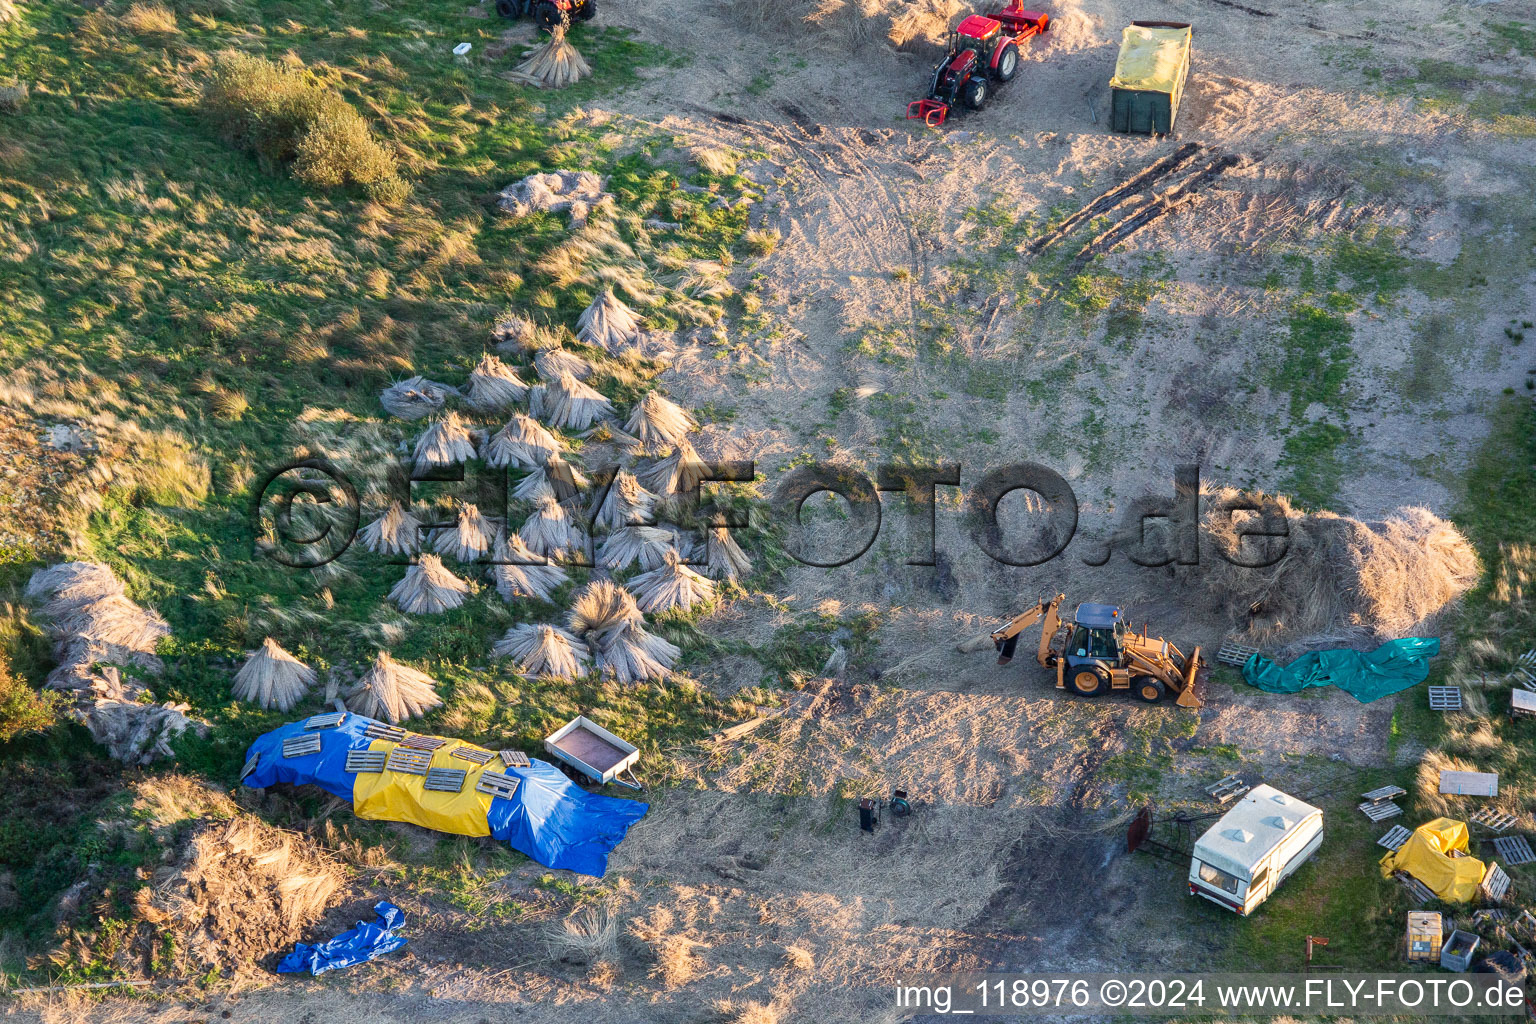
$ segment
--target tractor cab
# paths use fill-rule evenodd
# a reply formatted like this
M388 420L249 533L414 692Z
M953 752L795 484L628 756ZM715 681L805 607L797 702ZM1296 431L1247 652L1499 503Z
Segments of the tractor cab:
M1081 603L1075 612L1073 628L1066 647L1067 662L1070 666L1101 661L1119 665L1122 652L1122 642L1125 632L1125 621L1118 607L1103 604Z
M970 15L962 20L951 35L950 44L951 51L970 49L983 56L988 57L994 52L1001 37L1002 25L998 20L978 15Z

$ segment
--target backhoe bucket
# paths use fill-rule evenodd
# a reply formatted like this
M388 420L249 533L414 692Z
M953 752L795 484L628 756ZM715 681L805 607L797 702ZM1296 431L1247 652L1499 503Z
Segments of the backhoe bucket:
M1197 645L1190 654L1183 676L1183 685L1175 703L1179 706L1194 709L1202 707L1201 702L1195 692L1196 677L1201 665L1201 648Z
M933 99L922 99L908 103L906 119L922 119L929 127L936 127L943 124L950 109L949 104Z

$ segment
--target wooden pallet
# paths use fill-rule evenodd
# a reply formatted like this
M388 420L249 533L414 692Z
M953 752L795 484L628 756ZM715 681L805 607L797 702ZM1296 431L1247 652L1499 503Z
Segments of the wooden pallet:
M505 749L499 752L499 756L504 766L509 767L531 767L531 761L526 753L516 750Z
M1387 785L1361 794L1362 799L1371 802L1390 800L1406 795L1406 789L1393 785Z
M1536 861L1536 851L1533 851L1527 838L1522 835L1496 837L1493 841L1493 845L1506 864L1513 866L1529 863Z
M1437 898L1431 890L1417 879L1399 871L1396 876L1406 889L1411 899L1421 906L1433 901Z
M286 738L282 744L282 753L284 758L300 757L320 752L322 745L321 739L318 735L307 734Z
M257 753L250 758L244 765L240 774L239 779L242 783L255 771L259 763L261 754Z
M1219 803L1224 804L1248 792L1250 788L1237 774L1233 773L1204 788L1205 792Z
M1412 834L1410 830L1401 825L1395 825L1385 834L1377 840L1377 845L1392 851L1398 850Z
M406 730L399 727L380 722L371 722L364 728L364 735L371 739L381 739L398 742L404 739L407 734Z
M1224 640L1217 653L1216 660L1220 663L1227 664L1241 669L1253 655L1261 653L1258 647L1242 643L1230 638Z
M342 712L329 712L312 716L305 721L303 728L307 730L314 730L336 728L345 720L346 714Z
M345 771L351 773L381 773L385 770L387 757L385 751L357 750L348 751L345 763Z
M1429 706L1431 710L1443 712L1448 711L1460 711L1463 706L1462 690L1458 687L1452 686L1429 686L1428 690Z
M476 747L460 746L451 750L451 756L481 766L491 760L494 755L489 751Z
M1470 816L1469 821L1482 826L1494 832L1503 832L1515 824L1518 819L1514 814L1493 808L1483 808Z
M476 785L476 792L487 794L494 797L511 798L515 793L520 783L519 778L488 770L482 773Z
M454 793L461 792L467 775L466 771L462 769L436 767L431 769L427 772L423 786L424 790Z
M427 736L418 734L410 734L400 741L401 746L413 749L428 751L433 751L444 745L447 741L440 737Z
M1511 881L1509 877L1496 862L1490 862L1484 876L1480 888L1491 901L1502 902L1511 889Z
M416 775L425 775L429 769L432 755L430 751L414 750L400 745L389 752L386 763L387 770Z
M1384 821L1403 814L1403 809L1390 800L1367 801L1358 805L1358 809L1374 822Z
M1506 675L1505 679L1513 684L1528 690L1536 691L1536 649L1526 651L1518 658L1516 668Z

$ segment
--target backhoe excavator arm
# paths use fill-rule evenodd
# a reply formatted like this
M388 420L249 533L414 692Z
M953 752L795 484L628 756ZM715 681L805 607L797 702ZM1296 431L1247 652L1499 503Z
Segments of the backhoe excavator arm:
M999 654L997 664L1002 665L1009 663L1014 655L1020 634L1043 618L1047 620L1042 627L1041 637L1037 653L1037 661L1043 666L1047 665L1047 656L1050 642L1061 625L1057 610L1065 595L1060 593L1051 599L1042 599L1034 606L1028 609L991 634L991 638Z

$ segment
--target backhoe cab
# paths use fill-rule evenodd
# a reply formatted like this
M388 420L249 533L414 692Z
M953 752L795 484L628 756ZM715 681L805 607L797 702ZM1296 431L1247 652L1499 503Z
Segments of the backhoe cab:
M1000 665L1011 662L1021 634L1039 621L1042 630L1035 660L1043 667L1055 669L1057 689L1069 689L1083 696L1096 696L1109 690L1131 690L1139 699L1153 704L1172 692L1181 707L1199 708L1195 685L1202 664L1198 645L1187 658L1175 645L1160 637L1151 639L1145 627L1139 634L1129 628L1121 609L1108 604L1080 603L1069 623L1061 619L1058 609L1066 595L1059 594L1028 609L991 634Z

